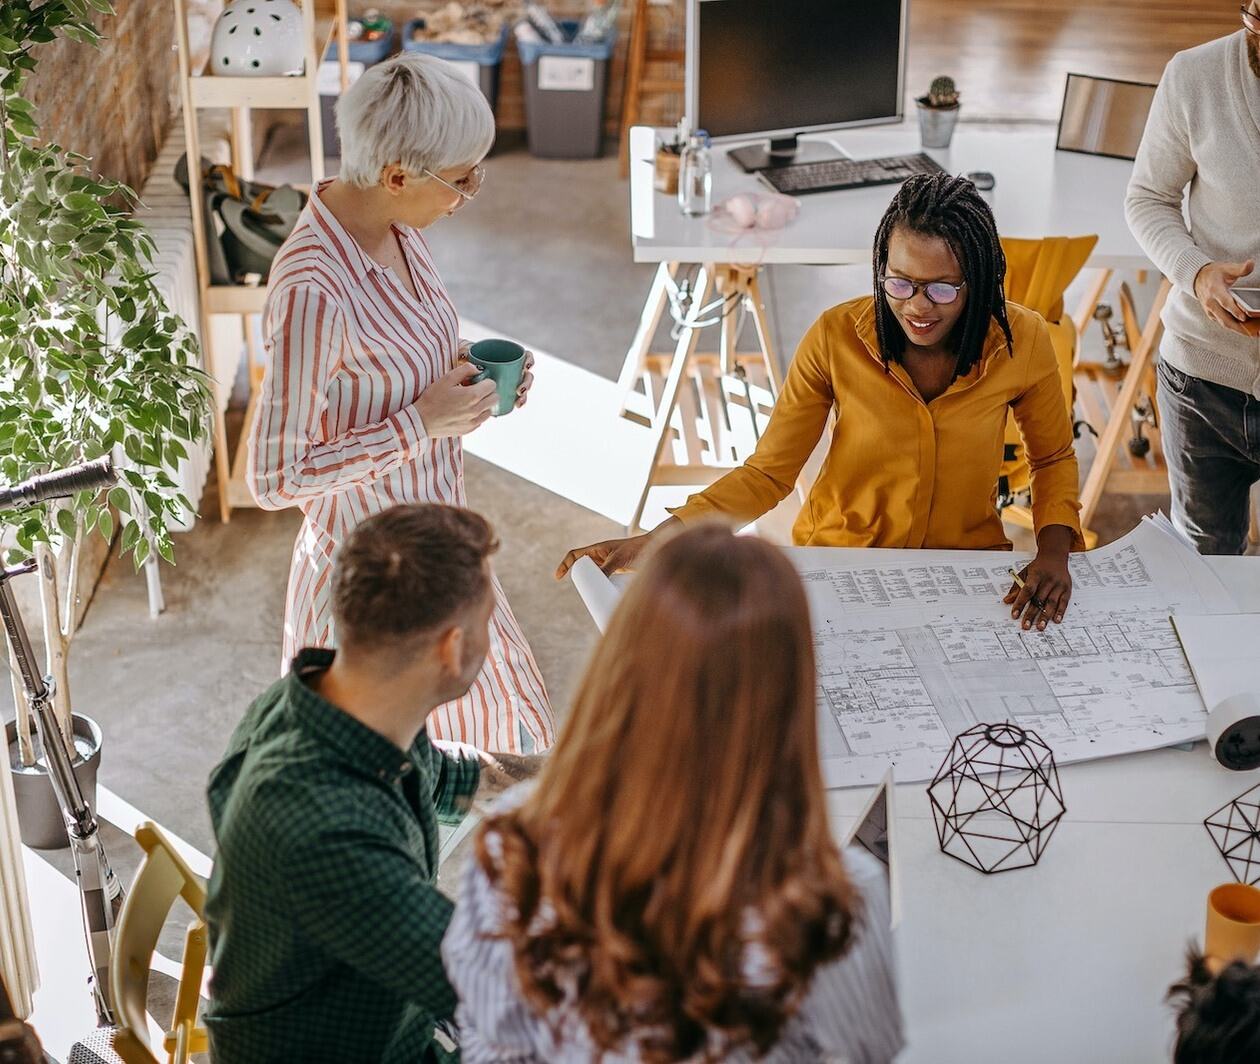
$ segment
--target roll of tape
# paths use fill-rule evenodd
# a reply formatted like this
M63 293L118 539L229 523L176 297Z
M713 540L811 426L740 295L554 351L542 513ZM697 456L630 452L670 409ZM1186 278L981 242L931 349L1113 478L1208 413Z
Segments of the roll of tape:
M1260 767L1260 693L1246 692L1233 695L1219 703L1209 712L1207 720L1207 736L1210 749L1218 762L1229 769L1242 771Z

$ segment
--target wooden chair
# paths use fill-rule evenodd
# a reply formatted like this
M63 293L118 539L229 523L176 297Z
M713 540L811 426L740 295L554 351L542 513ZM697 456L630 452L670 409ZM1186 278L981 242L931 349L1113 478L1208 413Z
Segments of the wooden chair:
M207 1031L196 1025L202 976L207 954L207 931L204 919L206 887L154 823L144 822L134 834L146 855L126 898L120 918L111 967L111 996L119 1029L113 1047L126 1064L184 1064L192 1054L208 1051ZM149 1042L146 1006L151 962L164 924L175 902L181 896L197 916L187 930L171 1030L165 1033L161 1055L155 1053Z
M1073 375L1078 339L1076 325L1064 310L1064 292L1084 266L1098 240L1096 235L1029 239L1004 238L1001 243L1007 259L1006 294L1008 299L1037 312L1046 320L1057 358L1069 419L1073 417L1074 397ZM1000 474L1006 495L1013 495L1029 490L1030 472L1014 415L1010 414L1007 422L1004 459ZM1033 527L1031 508L1020 504L1011 504L1002 509L1003 518L1029 530Z

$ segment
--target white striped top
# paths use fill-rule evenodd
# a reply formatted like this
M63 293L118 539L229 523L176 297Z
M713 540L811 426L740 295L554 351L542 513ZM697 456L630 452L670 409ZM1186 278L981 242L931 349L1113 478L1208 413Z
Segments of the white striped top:
M273 509L297 505L310 520L344 535L363 518L382 509L381 502L442 501L465 506L461 441L457 438L428 439L414 404L426 386L454 368L459 348L458 319L421 234L412 228L395 227L421 302L420 306L393 271L369 258L316 195L273 264L264 318L264 334L271 350L270 380L261 390L250 455L250 486L260 506Z
M295 545L286 606L284 661L306 646L335 647L331 604L331 577L336 548L362 519L396 504L427 501L466 507L461 439L428 437L415 404L425 387L455 367L460 346L458 317L419 230L393 227L416 291L414 296L394 271L370 258L320 199L320 186L273 263L262 324L268 359L249 445L248 484L260 507L299 507L306 518ZM431 736L466 742L487 750L522 750L522 730L537 751L552 743L552 713L541 676L528 645L496 581L497 604L491 624L488 662L466 697L436 710L428 722Z
M504 929L506 900L491 884L475 858L468 859L454 913L442 945L444 964L457 996L462 1061L469 1064L632 1064L640 1059L633 1048L600 1056L574 1009L563 1007L543 1017L521 995L511 943L494 936ZM852 848L844 852L845 869L862 899L863 915L850 948L842 958L816 971L800 1011L787 1023L779 1043L762 1059L744 1050L721 1058L732 1064L750 1064L756 1058L763 1064L887 1064L903 1047L900 1012L893 967L889 893L883 866L866 851ZM505 800L520 801L519 787ZM487 842L493 854L495 838L491 835Z

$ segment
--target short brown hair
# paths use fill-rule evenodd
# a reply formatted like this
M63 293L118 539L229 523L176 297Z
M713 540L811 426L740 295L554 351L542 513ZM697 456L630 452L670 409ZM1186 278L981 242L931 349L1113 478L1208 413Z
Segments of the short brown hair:
M439 504L411 504L392 507L361 522L342 546L336 558L333 591L333 610L337 641L343 646L367 646L413 638L438 628L485 595L490 585L484 562L499 547L492 528L484 518L469 510Z

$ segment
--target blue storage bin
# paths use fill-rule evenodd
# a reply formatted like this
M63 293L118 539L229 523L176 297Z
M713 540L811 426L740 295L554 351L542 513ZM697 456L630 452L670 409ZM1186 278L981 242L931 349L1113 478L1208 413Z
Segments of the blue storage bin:
M403 26L401 47L404 51L428 54L466 68L477 67L476 71L466 70L472 80L478 84L493 109L497 107L500 67L509 32L509 26L505 23L498 39L481 45L466 45L444 42L412 41L412 29L423 23L424 19L418 18L409 21Z
M573 42L581 24L570 19L558 23L568 40L560 43L517 41L522 67L528 143L531 154L544 158L578 159L599 157L603 146L603 123L609 66L616 46L616 32L603 41L592 43Z
M395 28L391 20L388 30L384 36L374 41L350 41L348 45L348 59L353 62L358 62L368 66L381 62L390 55L393 49ZM324 60L336 60L338 56L337 42L333 39L329 43Z
M590 43L573 41L580 27L581 23L571 20L560 20L556 23L567 38L563 43L518 41L518 48L522 64L533 65L543 55L553 55L574 58L588 58L598 61L608 61L615 50L616 40L615 30L605 41Z

